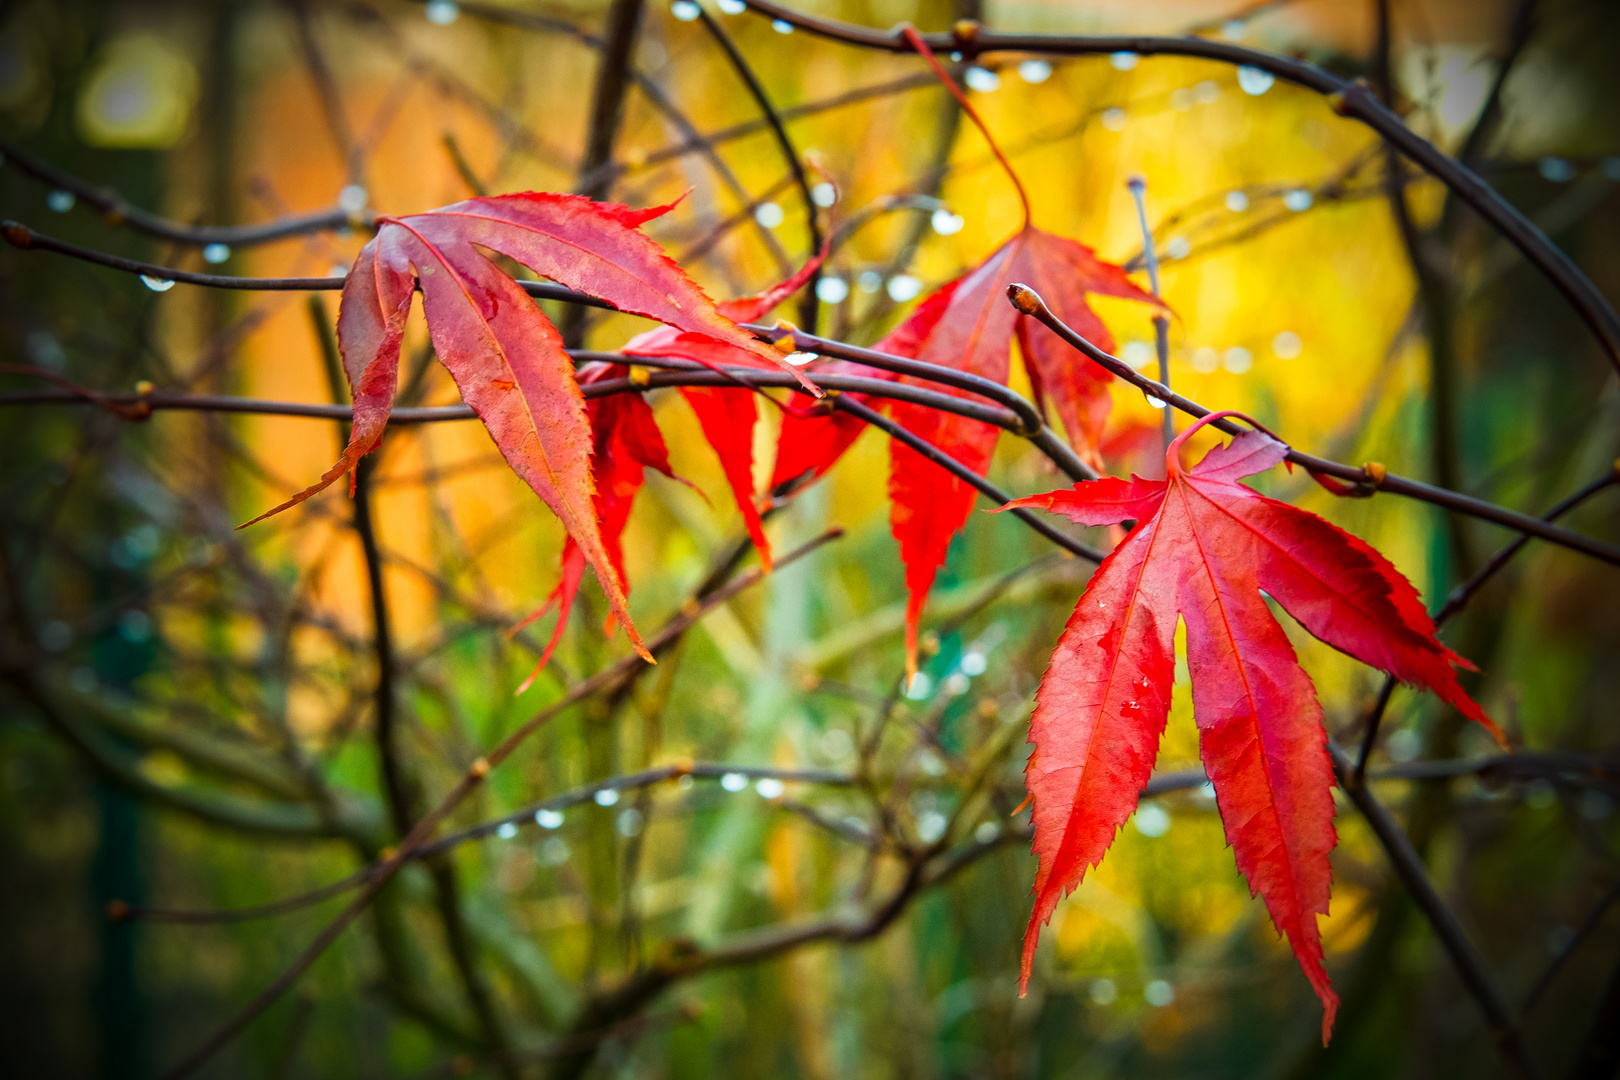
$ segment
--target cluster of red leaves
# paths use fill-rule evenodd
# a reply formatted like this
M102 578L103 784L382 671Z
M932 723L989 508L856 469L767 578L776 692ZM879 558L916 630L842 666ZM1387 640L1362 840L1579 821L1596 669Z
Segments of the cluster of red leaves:
M1260 495L1236 481L1282 463L1288 447L1261 430L1245 431L1186 471L1179 462L1179 449L1198 427L1232 413L1215 413L1186 429L1165 453L1166 480L1106 478L1008 504L1045 509L1083 525L1137 524L1095 572L1062 635L1036 697L1026 782L1033 801L1034 849L1039 858L1033 911L1024 943L1022 985L1027 985L1039 932L1059 902L1101 858L1135 807L1151 771L1171 701L1176 622L1185 622L1189 673L1201 754L1238 867L1288 942L1324 1006L1323 1037L1328 1040L1338 1001L1325 972L1316 917L1328 911L1334 829L1333 778L1316 691L1264 599L1271 597L1313 635L1342 652L1434 693L1502 739L1498 727L1459 686L1451 667L1469 665L1441 643L1414 587L1378 551L1313 514Z
M592 451L668 469L645 404L607 404L590 416L558 332L522 288L484 253L504 255L548 279L766 364L782 358L725 317L683 270L637 228L675 205L638 210L570 195L528 193L471 199L419 215L379 218L377 234L360 252L344 283L338 323L339 344L354 403L354 425L342 458L315 484L257 520L301 502L338 479L381 442L396 391L401 342L413 292L419 288L434 350L510 465L565 525L575 555L593 568L611 607L636 649L651 661L630 619L615 532L613 549L605 541L600 520L628 511L628 465L614 467L604 499L591 472ZM577 585L580 566L564 573Z
M1137 524L1096 572L1058 644L1036 700L1028 776L1040 864L1023 956L1026 983L1041 925L1107 849L1147 780L1170 705L1177 620L1186 621L1194 709L1203 757L1238 865L1291 945L1324 1006L1325 1039L1337 1002L1324 971L1316 916L1327 911L1333 831L1332 777L1315 691L1263 599L1269 595L1323 642L1441 697L1501 736L1451 673L1463 660L1440 644L1415 590L1378 552L1313 515L1261 496L1236 481L1282 462L1287 447L1260 431L1245 432L1188 471L1179 465L1180 445L1211 416L1181 435L1166 454L1166 480L1105 479L1009 504L1045 508L1085 525ZM628 365L593 363L575 371L554 327L518 284L484 252L502 254L557 282L664 324L626 343L628 355L686 358L735 375L738 386L682 388L720 462L765 567L771 557L752 483L757 398L745 371L786 366L781 355L736 325L760 318L804 285L821 260L761 296L715 304L637 227L670 207L638 211L572 196L532 194L473 199L421 215L382 219L345 282L337 331L354 399L354 425L342 459L317 482L270 514L307 499L348 471L383 438L396 387L400 347L413 290L420 288L433 348L513 469L555 513L567 530L561 579L538 616L555 604L559 619L536 673L555 648L588 564L595 570L615 621L650 661L629 617L621 537L648 467L672 476L666 447L649 405L636 393L584 400L579 384L628 377ZM1159 303L1085 246L1026 225L983 263L932 294L877 348L1007 383L1015 338L1037 396L1057 414L1077 451L1099 466L1111 375L1068 350L1004 301L1007 284L1033 282L1059 317L1108 350L1112 339L1086 302L1089 293ZM973 509L975 490L896 441L890 459L891 525L905 565L907 671L914 671L920 610L953 537ZM787 489L823 475L860 434L862 422L837 411L785 407L771 488ZM1000 429L908 403L877 402L905 428L982 474L989 464ZM911 379L840 362L818 369Z

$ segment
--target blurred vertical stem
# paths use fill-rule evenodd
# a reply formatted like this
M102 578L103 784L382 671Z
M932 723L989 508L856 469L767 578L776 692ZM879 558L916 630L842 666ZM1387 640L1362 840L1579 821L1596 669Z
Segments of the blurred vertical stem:
M727 32L705 9L698 6L699 17L710 34L725 53L732 66L755 100L771 130L799 189L804 206L811 258L821 251L822 236L811 186L800 155L787 132L781 118L748 61ZM819 316L819 299L817 292L820 275L819 268L807 282L800 309L800 324L815 333Z
M360 460L354 473L353 526L362 547L369 585L377 673L374 726L380 777L395 835L404 837L421 815L417 786L408 775L398 744L396 668L383 562L376 534L372 489L377 459L375 453ZM513 1080L519 1075L515 1065L505 1057L508 1043L476 961L462 913L453 856L446 854L427 860L446 943L486 1046L501 1056L500 1072ZM322 297L310 296L307 307L318 339L324 368L334 400L343 404L347 397L336 335ZM342 441L347 442L348 424L341 424Z
M1161 297L1159 266L1153 234L1150 228L1145 208L1145 178L1134 176L1126 183L1135 201L1139 225L1143 240L1143 254L1152 294L1156 297ZM1169 361L1168 318L1161 312L1155 314L1152 320L1155 331L1155 344L1158 367L1159 383L1170 387ZM1175 436L1174 410L1162 403L1164 450L1167 454Z
M622 117L624 100L629 84L630 61L644 7L643 0L611 0L601 37L603 41L587 131L586 144L580 166L580 176L585 179L577 193L599 200L607 196L612 184L611 170L601 168L610 161ZM578 304L565 307L560 328L566 346L577 348L582 346L588 310Z

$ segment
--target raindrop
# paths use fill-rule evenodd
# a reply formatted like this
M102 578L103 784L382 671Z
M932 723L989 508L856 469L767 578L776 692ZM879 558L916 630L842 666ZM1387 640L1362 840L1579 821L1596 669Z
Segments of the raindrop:
M546 841L542 848L541 857L546 864L552 866L558 866L568 861L570 854L569 846L559 837L552 837Z
M1194 350L1191 357L1191 365L1194 371L1205 374L1213 372L1217 369L1219 361L1219 355L1216 349L1208 346L1203 346Z
M784 357L784 362L792 366L801 367L819 359L819 354L812 352L796 351Z
M1223 25L1221 33L1225 39L1235 41L1241 40L1246 36L1247 28L1246 23L1240 19L1233 19L1228 21Z
M917 823L917 831L919 839L925 843L932 843L944 836L948 824L948 820L945 815L937 811L929 811L921 816Z
M1307 189L1300 188L1291 190L1283 196L1283 202L1286 208L1295 212L1300 212L1310 208L1314 201L1314 195Z
M911 676L905 691L905 695L909 700L918 701L927 700L931 695L933 688L933 681L926 673L918 672Z
M1123 130L1126 124L1126 114L1124 108L1112 107L1102 112L1101 121L1105 129L1116 132Z
M968 676L960 672L956 672L949 675L942 685L942 689L948 696L957 697L967 692L971 685Z
M718 0L717 5L722 12L728 15L736 15L741 14L747 10L747 4L741 0Z
M883 282L882 275L874 270L861 271L857 278L857 285L864 293L874 293L881 289Z
M721 778L720 783L723 789L729 792L740 792L748 786L748 777L741 773L732 772L724 774Z
M1402 728L1389 736L1385 743L1385 752L1394 762L1401 763L1413 761L1421 750L1421 739L1417 732L1410 728Z
M1120 355L1123 360L1134 369L1141 370L1156 358L1153 346L1142 340L1130 340L1124 346Z
M824 181L815 185L811 191L811 199L816 206L824 208L832 207L838 200L838 191L836 186L830 182Z
M689 774L683 774L678 779L676 783L677 789L683 792L692 790L695 786L695 778Z
M1614 810L1614 801L1609 795L1602 791L1591 788L1582 795L1579 805L1580 814L1583 818L1593 821L1602 821L1611 816Z
M829 730L821 737L820 746L822 753L828 758L835 761L845 758L853 751L853 741L850 735L844 730L835 728Z
M1193 89L1194 98L1198 104L1210 104L1218 100L1220 93L1218 84L1210 80L1205 80L1195 85Z
M794 29L793 25L783 20L773 20L772 27L778 34L792 34Z
M1136 67L1140 59L1137 53L1126 51L1119 51L1110 55L1110 62L1114 69L1121 71L1127 71Z
M1157 838L1166 834L1171 826L1171 815L1156 803L1143 801L1134 817L1135 826L1142 835L1151 838Z
M118 630L121 637L130 642L138 644L146 641L152 636L152 622L148 615L141 611L132 609L122 613L118 620Z
M698 4L692 0L676 0L671 5L671 13L677 20L687 22L696 20L701 15L701 10Z
M503 840L509 840L513 838L517 835L518 829L516 824L512 822L504 822L497 828L496 833L497 837Z
M1118 994L1116 983L1109 979L1104 978L1093 981L1089 989L1089 996L1094 1003L1103 1006L1111 1005L1117 998Z
M1167 407L1164 401L1154 396L1143 394L1147 402L1153 409L1161 410Z
M1544 778L1539 778L1532 781L1526 786L1525 795L1525 804L1531 808L1539 810L1548 808L1556 804L1558 800L1556 788Z
M829 276L823 278L817 283L816 292L818 299L827 304L837 304L846 299L849 293L848 283L842 278Z
M229 246L223 243L210 243L203 248L202 254L205 261L215 265L225 262L231 256L231 250Z
M973 90L984 93L992 92L998 89L1001 83L1000 76L995 72L985 68L975 66L968 69L964 74L964 82Z
M781 225L785 219L785 213L782 207L774 202L763 202L757 206L754 212L755 220L765 228L774 229Z
M1240 66L1237 70L1237 77L1240 88L1247 94L1253 96L1263 95L1275 84L1275 76L1271 73L1258 68L1247 66Z
M1228 193L1225 197L1224 203L1228 210L1236 213L1245 211L1249 205L1249 200L1247 194L1240 190L1235 190Z
M628 838L637 836L642 830L644 822L643 814L635 808L628 808L619 814L617 821L617 829L621 835Z
M1575 166L1567 160L1562 158L1549 156L1541 158L1538 164L1538 171L1543 178L1551 182L1562 183L1572 180L1576 174Z
M780 779L766 777L759 780L755 786L757 793L762 797L768 799L778 799L785 793L785 785Z
M1300 356L1302 352L1302 340L1296 332L1284 330L1275 336L1272 343L1272 351L1279 359L1291 360Z
M460 14L459 5L451 0L431 0L425 6L424 12L427 19L430 23L440 26L448 25L456 21Z
M548 830L554 830L560 827L564 821L564 814L560 811L549 809L540 809L535 814L534 819L537 825Z
M1052 68L1049 62L1041 60L1026 60L1018 65L1018 74L1026 83L1037 84L1045 82L1052 75Z
M620 798L620 794L618 790L609 788L596 791L593 797L596 804L603 807L610 807L616 804Z
M139 279L153 292L166 292L174 286L175 281L156 277L150 275L142 274Z
M905 303L915 298L921 292L922 282L914 276L907 274L898 274L889 279L887 286L887 292L891 299L898 303Z
M980 652L974 651L965 654L962 658L959 665L962 672L971 677L975 677L984 673L987 667L987 660L984 654Z
M352 214L358 213L365 208L367 200L367 191L363 186L356 184L350 184L341 189L337 198L338 207L345 212Z
M59 653L67 649L73 640L73 633L68 624L60 620L51 620L43 625L39 630L38 637L40 646L48 652Z
M1253 356L1249 349L1240 346L1233 346L1226 351L1223 361L1225 367L1230 373L1241 374L1250 370L1253 362Z
M1144 999L1151 1005L1155 1007L1164 1007L1169 1005L1174 1001L1175 995L1174 989L1170 983L1161 979L1157 979L1148 983L1143 992Z
M1183 259L1190 253L1190 242L1184 237L1177 236L1170 239L1167 244L1165 250L1166 256L1171 259Z
M76 202L76 198L73 193L61 190L53 190L46 195L46 202L49 209L58 213L65 213L72 209Z
M982 844L988 844L993 842L1000 836L1001 830L997 823L988 821L980 824L975 830L974 835L976 841Z
M952 235L960 231L965 226L965 220L962 216L956 215L946 208L941 208L934 211L931 217L931 225L935 232L941 235Z

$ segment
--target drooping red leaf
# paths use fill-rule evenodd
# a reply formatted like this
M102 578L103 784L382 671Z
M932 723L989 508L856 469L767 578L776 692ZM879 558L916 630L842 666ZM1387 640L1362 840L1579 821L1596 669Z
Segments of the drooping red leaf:
M730 321L659 247L635 228L670 207L636 210L569 195L529 193L471 199L424 214L378 220L378 235L364 247L345 283L338 327L340 347L356 400L356 425L342 459L316 484L275 509L272 514L306 499L343 474L380 441L397 376L400 339L412 289L419 286L435 351L511 466L558 516L603 585L609 604L637 649L649 658L629 617L624 588L604 548L591 499L593 488L588 459L592 440L582 399L560 337L532 299L484 253L486 249L511 258L547 278L688 333L710 337L768 364L780 358Z
M630 585L624 566L622 538L636 495L644 484L646 468L653 468L674 479L666 447L649 405L640 395L631 393L595 398L585 402L593 443L592 467L595 486L593 501L603 544L610 563L628 594ZM582 579L585 560L581 549L571 535L563 546L560 581L540 608L509 630L509 636L543 616L555 604L558 619L540 659L515 692L524 693L548 663L561 639ZM576 377L582 385L627 377L629 370L625 365L594 363L580 367Z
M754 496L753 471L753 432L759 416L753 390L742 387L681 387L682 398L693 408L705 437L717 455L751 539L767 572L771 569L771 549ZM685 333L665 325L637 336L623 347L629 355L689 359L720 371L727 367L764 367L755 351L744 351L712 337ZM724 301L718 305L720 312L736 322L756 321L805 285L822 263L824 255L816 255L788 279L757 296ZM770 350L778 363L781 355Z
M1008 380L1012 339L1017 336L1032 385L1055 407L1077 452L1095 466L1101 466L1097 446L1110 405L1107 387L1112 374L1085 359L1005 303L1007 284L1033 277L1048 282L1059 298L1049 303L1112 347L1112 339L1086 301L1087 293L1104 293L1158 304L1157 300L1131 283L1122 269L1100 261L1086 246L1027 226L974 270L930 295L911 317L877 346L881 350L976 374L1005 385ZM909 591L906 633L908 672L915 670L915 648L922 605L953 538L972 511L978 492L899 443L891 444L891 528L901 548ZM993 426L903 402L886 406L895 421L982 474L987 468L1000 432ZM901 377L937 391L946 388Z
M1238 867L1285 936L1324 1007L1324 1041L1331 1031L1337 1000L1324 970L1316 916L1327 912L1334 843L1332 776L1316 693L1264 598L1271 596L1315 637L1412 685L1430 689L1501 738L1499 730L1458 684L1451 667L1462 660L1440 642L1413 586L1373 548L1312 514L1262 496L1236 481L1281 463L1288 448L1262 431L1245 431L1186 471L1176 457L1188 436L1220 412L1183 431L1166 456L1167 481L1102 479L1007 504L1048 510L1089 526L1135 520L1138 524L1097 570L1064 630L1037 695L1027 773L1039 863L1022 964L1026 986L1038 936L1057 904L1098 863L1135 806L1152 769L1173 686L1174 634L1178 617L1185 622L1194 711L1203 759Z

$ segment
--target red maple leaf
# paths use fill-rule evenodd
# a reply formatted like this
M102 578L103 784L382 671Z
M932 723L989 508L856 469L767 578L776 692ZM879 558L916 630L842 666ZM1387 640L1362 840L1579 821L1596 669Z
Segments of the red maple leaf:
M593 438L571 362L554 327L522 288L484 253L487 248L567 287L604 299L621 310L722 342L767 363L780 358L726 318L660 247L636 228L675 205L638 210L570 195L525 193L472 199L417 215L378 218L376 236L364 246L345 280L338 323L339 342L354 401L354 427L342 458L317 483L254 521L302 502L340 477L382 440L396 387L401 340L414 289L420 288L433 347L510 465L562 521L572 541L596 573L610 604L637 650L650 660L629 618L625 591L598 529L589 461Z
M1499 729L1458 684L1451 667L1467 663L1441 643L1414 587L1376 549L1314 515L1258 494L1237 480L1282 463L1288 447L1261 430L1243 432L1186 471L1177 458L1182 444L1203 425L1236 412L1207 415L1176 438L1166 454L1167 480L1105 478L1007 504L1045 509L1086 525L1138 522L1095 573L1060 638L1037 694L1026 783L1033 802L1034 850L1039 859L1033 910L1024 944L1021 988L1027 986L1039 931L1058 903L1103 856L1148 781L1172 697L1176 620L1185 622L1192 696L1202 758L1239 868L1289 943L1324 1007L1323 1036L1329 1037L1338 1000L1325 973L1316 916L1328 911L1334 829L1333 778L1317 695L1265 599L1269 595L1318 639L1407 683L1431 690L1502 739Z

